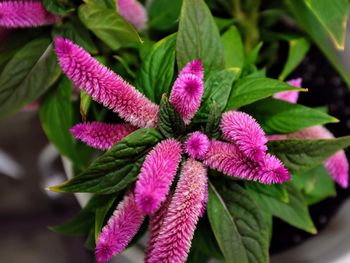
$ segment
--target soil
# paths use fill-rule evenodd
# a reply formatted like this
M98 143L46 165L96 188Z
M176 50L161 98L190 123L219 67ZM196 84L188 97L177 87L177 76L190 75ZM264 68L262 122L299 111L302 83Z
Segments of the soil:
M322 53L313 46L307 56L298 68L294 72L290 79L299 77L303 77L303 86L308 88L309 92L305 93L301 93L298 103L312 107L318 107L327 105L329 109L329 114L337 118L341 121L335 124L327 125L327 127L336 137L350 135L350 91L339 75L328 62L324 57ZM274 219L273 226L273 235L270 250L271 253L277 253L297 245L314 236L297 229L285 223L278 219ZM337 186L337 196L334 198L330 198L323 201L310 207L310 213L312 218L319 233L326 226L345 199L349 197L350 193L350 189L343 189ZM350 152L348 148L346 152L348 158L350 161Z

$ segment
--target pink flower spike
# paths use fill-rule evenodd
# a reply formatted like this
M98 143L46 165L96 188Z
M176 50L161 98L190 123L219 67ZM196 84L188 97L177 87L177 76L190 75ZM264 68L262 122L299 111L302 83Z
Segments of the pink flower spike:
M60 37L56 37L55 42L55 50L61 67L64 73L73 81L74 85L84 89L93 99L117 113L128 122L134 126L139 127L155 127L157 124L158 106L149 100L132 86L126 82L119 76L101 64L93 58L83 49L69 40Z
M103 150L107 150L111 148L115 144L131 133L137 129L129 124L110 124L99 122L92 122L90 123L81 123L77 124L71 128L71 132L75 138L80 140L92 147L98 149Z
M205 189L204 197L202 201L201 206L200 217L203 217L205 214L206 209L206 205L208 200L209 195L208 194L208 184L206 184Z
M281 162L275 157L268 154L263 156L260 161L253 160L247 157L236 145L219 141L212 140L210 144L208 152L203 162L204 164L213 169L215 169L227 175L237 177L246 180L258 181L265 184L278 183L284 182L290 179L288 172Z
M185 67L181 70L180 75L188 74L192 74L195 75L201 79L203 79L204 75L204 72L203 65L200 59L195 59L197 60L194 60L185 65Z
M140 174L136 183L135 193L137 205L142 212L146 214L152 214L159 209L160 205L165 199L169 191L172 182L176 174L177 169L181 159L181 144L177 141L173 139L168 139L157 144L153 150L147 156L142 166Z
M95 253L97 262L100 263L108 261L115 255L119 253L124 250L133 237L137 232L141 225L144 218L143 214L139 211L136 205L133 192L129 192L124 198L122 202L120 203L110 219L108 221L107 225L103 227L100 235L97 241Z
M151 263L167 262L176 263L181 263L185 262L191 245L191 241L193 237L194 231L200 215L205 193L205 189L207 184L207 172L203 165L200 162L190 159L184 163L178 184L170 204L168 210L152 252L146 262Z
M329 173L336 183L338 183L342 188L346 188L348 187L349 173L349 164L346 156L344 151L342 150L343 151L339 151L332 156L324 162L325 167Z
M192 158L197 159L203 159L208 150L209 144L210 143L208 137L204 134L198 131L191 134L190 135L186 141L184 147L185 145L185 150L188 155Z
M273 98L286 101L293 104L297 102L299 95L299 91L293 90L289 90L291 91L285 91L279 92L273 95ZM288 84L295 87L299 87L300 88L302 84L302 79L300 78L296 78L298 79L293 79L289 81L287 81Z
M176 80L172 88L169 101L180 114L186 124L189 124L191 119L193 118L198 109L200 105L204 89L203 84L203 80L195 75L191 74L180 74Z
M267 139L264 132L260 126L253 117L243 112L235 111L230 111L223 114L222 117L220 126L223 133L223 138L237 145L240 150L250 158L253 159L260 160L264 156L267 149L266 142L267 144Z
M260 163L260 169L258 173L259 175L259 181L265 184L280 184L284 182L289 181L291 178L289 173L280 160L275 157L274 155L266 154L262 160L262 163Z
M164 219L168 210L169 205L171 200L172 194L170 194L162 204L158 211L153 214L150 218L150 222L149 231L150 235L147 246L146 251L145 262L148 262L149 259L152 254L155 247L156 239L157 241L160 231L161 227L164 221Z
M141 30L145 28L147 23L147 13L145 8L136 0L116 0L117 2L118 10L120 15L126 19L129 23L133 25L136 29Z
M19 28L34 27L48 25L53 24L57 21L57 17L50 13L46 11L42 3L38 1L33 1L31 0L27 1L20 0L16 1L4 1L0 2L0 27L11 28Z

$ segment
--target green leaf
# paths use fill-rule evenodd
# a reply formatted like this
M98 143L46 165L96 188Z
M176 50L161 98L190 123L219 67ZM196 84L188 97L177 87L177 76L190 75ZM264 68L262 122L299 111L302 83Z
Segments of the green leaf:
M341 62L339 57L335 51L333 47L332 43L328 36L328 33L324 29L322 25L312 12L307 6L306 1L285 0L287 5L294 17L299 26L307 32L314 42L320 49L325 55L330 62L336 69L343 78L350 88L350 76L344 65ZM340 0L341 3L345 0ZM329 1L332 3L335 1Z
M158 117L158 127L160 131L165 137L170 138L176 138L180 136L184 133L185 129L185 124L180 115L170 103L167 98L166 96L163 96L160 106Z
M325 160L336 152L346 147L350 146L350 136L338 137L340 138L331 139L309 140L277 140L268 142L268 146L269 152L276 155L286 166L290 172L295 173L300 173L307 170L312 168L320 164Z
M270 213L275 216L296 227L311 233L315 234L317 231L315 227L309 214L307 206L302 194L300 192L294 185L290 183L284 184L284 185L288 193L289 200L288 204L282 201L264 193L257 191L248 188L247 190L256 203L259 205L260 209Z
M310 48L310 42L305 38L295 38L297 39L292 39L288 41L289 47L288 56L287 60L279 77L280 80L284 80L300 63L303 59L309 50Z
M64 16L74 11L76 9L71 5L69 0L43 0L43 4L44 4L46 10L52 13L62 16Z
M91 104L92 98L85 92L87 91L82 90L80 93L80 113L83 121L86 121L87 115Z
M62 78L57 87L49 92L43 99L40 104L40 119L42 127L46 135L52 143L53 143L60 153L64 155L74 161L76 160L74 144L74 140L69 130L73 125L73 110L71 102L71 98L72 90L71 83L66 77L62 77Z
M264 216L246 191L237 184L232 182L228 183L221 183L219 188L214 187L211 183L209 186L209 198L207 206L207 211L212 228L219 245L224 255L226 262L236 263L263 263L268 262L268 242L269 234L265 227L265 223Z
M137 83L136 85L139 90L155 103L159 103L163 94L165 93L168 94L172 83L174 72L175 56L175 52L176 36L177 35L173 34L161 40L155 44L149 54L143 62L140 70L137 77Z
M307 107L302 105L289 103L284 101L270 98L261 100L244 107L242 110L252 115L262 127L267 134L285 134L294 132L304 128L316 125L339 122L337 119L321 111Z
M83 26L79 20L74 17L72 17L68 22L60 25L55 25L54 29L52 34L55 36L57 35L62 36L71 40L86 50L93 55L98 53L98 51L92 39L88 30Z
M56 57L50 44L50 39L46 38L40 38L31 41L21 48L11 59L5 67L0 75L0 117L10 114L38 98L50 87L56 82L60 74L60 70L56 60Z
M232 110L230 109L241 107L270 96L277 92L288 90L304 90L299 88L294 87L284 82L273 79L268 78L256 77L246 77L236 82L231 91L227 105L225 110Z
M260 193L274 198L278 200L283 202L288 203L289 201L288 193L284 185L280 184L268 185L258 183L251 181L245 181L245 188L251 190L251 191L255 191Z
M230 68L217 72L213 73L205 82L204 88L204 92L201 104L201 107L198 113L199 118L206 119L210 111L211 101L215 101L218 108L218 110L222 112L225 108L231 92L233 82L238 78L241 72L239 68Z
M184 67L186 63L187 63L194 59L201 59L203 63L206 75L204 76L209 76L212 71L220 70L224 68L224 57L222 44L221 44L219 32L214 20L207 6L203 0L184 0L183 3L180 16L179 28L177 36L176 50L177 62L180 69Z
M301 174L293 174L293 182L304 195L306 200L307 204L310 205L317 203L329 197L336 197L336 191L335 184L334 182L322 164L316 167Z
M148 26L159 30L167 30L172 28L176 26L180 13L182 2L182 0L174 0L170 1L166 0L153 0L150 5L148 11L149 23L148 21Z
M346 26L349 9L349 0L339 0L335 1L323 0L305 0L305 3L309 8L324 28L328 33L334 42L337 48L344 49L345 45Z
M117 198L117 195L111 195L113 196L108 196L106 197L104 202L100 204L97 208L96 206L95 217L95 229L94 227L95 233L95 240L98 240L98 238L102 228L107 220L106 216L107 216Z
M49 188L50 190L60 192L87 192L104 194L111 193L115 193L125 188L130 184L135 181L139 173L146 154L151 150L153 146L163 139L162 135L155 129L144 128L136 131L129 135L101 156L88 167L84 172L60 185L54 186Z
M116 50L122 47L131 47L139 45L142 42L139 36L134 27L131 26L124 18L117 14L115 9L108 8L102 5L96 4L92 2L88 2L88 4L84 4L80 6L78 11L79 17L83 24L90 30L99 38L108 45L111 49Z
M245 56L243 43L239 31L236 26L232 26L222 35L221 40L223 45L224 51L225 64L226 68L235 67L242 69L244 65Z
M261 49L263 45L263 42L259 42L248 55L245 61L245 67L248 67L255 64L256 63Z

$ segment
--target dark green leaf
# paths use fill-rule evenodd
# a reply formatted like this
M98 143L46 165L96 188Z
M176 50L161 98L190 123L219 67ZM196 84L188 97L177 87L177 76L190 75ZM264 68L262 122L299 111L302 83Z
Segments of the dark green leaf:
M258 100L268 97L278 92L288 90L304 90L299 88L294 87L284 82L273 79L268 78L254 77L246 77L236 82L232 89L226 108L226 110L230 110L236 108L247 105Z
M217 103L218 110L222 112L225 108L231 92L233 82L239 77L240 73L240 68L230 68L217 72L213 73L205 82L204 88L204 92L201 104L201 107L197 116L202 119L206 119L210 111L210 105L213 100Z
M152 147L160 141L164 137L155 129L150 129L144 128L136 131L129 135L101 156L86 169L83 173L64 183L50 188L50 190L60 192L87 192L104 194L111 193L115 193L123 189L136 180L138 174L146 154L150 151Z
M253 49L248 55L245 62L245 67L249 67L251 65L255 65L257 61L260 51L263 45L263 44L261 41L260 43L256 45Z
M175 57L175 53L176 35L171 35L156 43L146 58L143 62L139 73L137 77L137 88L150 99L155 103L159 103L163 94L165 93L168 94L172 83L174 72Z
M71 82L65 77L63 77L56 88L52 90L45 96L41 102L40 107L40 118L42 127L46 135L52 143L56 146L60 153L66 156L72 160L76 161L74 141L73 137L69 130L73 125L73 110L71 102L71 98L72 92Z
M330 35L336 46L340 49L344 49L345 45L345 41L346 27L349 9L349 1L347 0L328 1L326 0L322 1L318 0L305 0L306 4L321 24L326 31Z
M309 50L310 48L310 42L305 38L296 38L288 41L289 47L288 56L287 60L279 77L280 80L284 80L300 63L303 59Z
M88 30L83 26L79 20L75 18L71 18L68 22L60 25L55 25L55 26L53 30L53 36L58 35L62 36L71 40L89 52L89 53L94 54L98 53L98 51L92 39Z
M74 11L75 9L71 4L69 0L43 0L43 4L44 4L46 10L52 13L62 16L66 15Z
M301 174L293 174L293 180L294 184L301 190L305 197L307 204L311 205L319 202L326 198L336 196L336 191L334 182L322 164L316 167Z
M240 34L236 26L231 26L229 30L228 30L222 35L221 40L223 45L224 51L225 64L226 68L235 67L242 69L244 65L245 56L244 51L243 43Z
M209 198L207 206L207 211L212 228L219 245L224 255L226 262L236 263L264 263L268 262L268 242L269 234L265 225L265 218L246 191L237 184L232 182L227 183L220 183L220 188L215 188L211 183L209 186Z
M205 263L209 261L209 259L207 255L202 252L202 251L198 249L193 245L192 245L186 261L186 262L191 263Z
M28 103L32 102L42 95L45 91L55 83L59 77L60 71L55 55L50 44L50 39L46 38L40 38L31 41L21 48L11 59L5 67L0 76L0 117L7 115L19 109Z
M246 189L248 189L252 191L255 191L268 196L273 197L273 198L283 202L288 203L289 201L288 193L284 185L281 184L269 185L262 184L250 181L245 181L245 185Z
M166 0L153 0L150 5L148 11L149 23L148 21L148 26L159 30L165 30L173 28L177 23L179 18L182 2L182 0L174 0L170 1Z
M341 62L339 57L335 51L333 47L332 43L328 36L328 33L324 30L323 26L308 7L307 7L306 1L286 0L287 5L300 27L306 31L315 43L325 55L330 62L336 69L341 75L350 88L350 76L348 72L344 66ZM335 1L329 1L331 5ZM336 25L340 27L343 25ZM321 2L326 2L325 0ZM343 2L344 0L339 1Z
M270 98L258 101L243 108L244 111L252 115L260 124L266 133L271 134L285 134L294 132L304 128L316 125L330 123L338 122L337 119L321 111L307 107L302 105L289 103L284 101Z
M339 150L350 146L350 136L338 137L340 138L331 139L309 140L280 140L270 141L268 144L269 152L276 155L286 166L290 172L295 173L299 173L305 171L314 167L320 164L329 157Z
M96 4L92 2L88 2L88 4L84 4L79 7L79 17L83 24L95 34L99 38L107 44L111 49L116 50L122 47L127 47L136 46L140 44L141 40L138 34L134 28L122 17L117 13L115 9L105 7L102 5Z
M259 205L260 209L270 213L271 214L298 228L299 228L311 233L316 233L317 231L315 227L309 214L307 206L302 194L300 192L293 184L287 183L286 182L285 186L288 193L289 201L290 202L286 203L269 195L263 193L249 188L247 190L256 203Z
M221 44L219 32L214 20L208 8L203 0L184 0L181 11L179 26L179 30L177 35L176 52L178 67L183 69L184 65L194 59L201 59L204 65L206 76L209 76L212 71L220 70L224 68L224 57L222 44Z
M170 138L176 138L183 134L185 130L185 124L180 115L170 103L167 98L166 96L163 96L160 106L158 117L158 127L160 131L165 137Z

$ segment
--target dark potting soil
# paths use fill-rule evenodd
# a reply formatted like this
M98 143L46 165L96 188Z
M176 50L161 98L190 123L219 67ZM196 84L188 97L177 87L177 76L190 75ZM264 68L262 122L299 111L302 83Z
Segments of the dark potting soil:
M336 137L350 135L350 91L339 75L328 62L320 51L313 46L307 56L290 78L303 77L303 86L310 90L306 93L301 93L298 103L312 107L318 107L327 105L329 110L329 114L337 118L341 121L335 124L327 125L327 127ZM274 219L273 224L273 235L270 250L271 253L277 253L297 245L314 236L301 230L297 229L278 219ZM319 234L335 214L345 199L349 197L350 193L350 189L343 189L337 186L337 196L333 198L329 198L321 202L310 207L310 213ZM350 152L348 149L346 153L349 161L350 159Z

